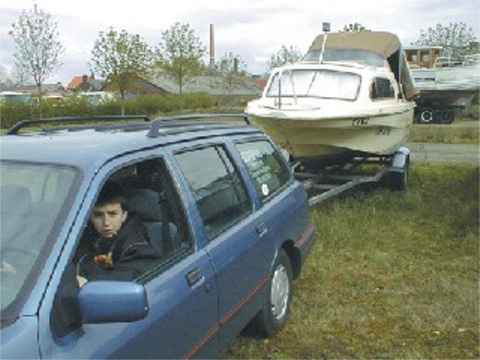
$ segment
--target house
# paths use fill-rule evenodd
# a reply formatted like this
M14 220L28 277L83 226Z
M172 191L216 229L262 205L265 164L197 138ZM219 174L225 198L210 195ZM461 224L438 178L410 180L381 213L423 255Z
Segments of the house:
M68 91L102 91L106 82L102 80L95 79L93 74L89 76L88 75L74 76L67 86Z
M126 99L134 98L141 95L153 95L155 94L160 95L170 93L167 89L151 81L142 78L138 78L126 92ZM112 85L107 84L103 87L105 91L119 91L116 87Z
M223 95L246 96L257 96L261 94L261 89L256 85L256 81L246 77L236 79L230 83L222 76L212 73L213 74L197 76L190 79L183 84L182 93L188 93L203 92L213 96ZM152 82L156 85L164 89L170 93L179 94L179 85L169 76L165 74L159 74Z
M52 84L42 84L41 90L43 97L64 97L66 94L66 90L60 82ZM38 96L38 89L36 85L20 85L8 90L10 90L26 94L31 94L34 96Z

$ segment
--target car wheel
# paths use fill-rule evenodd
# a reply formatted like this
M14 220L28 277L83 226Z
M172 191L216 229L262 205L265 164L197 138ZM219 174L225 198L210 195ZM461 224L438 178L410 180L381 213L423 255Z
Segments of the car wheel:
M281 329L285 324L289 316L291 300L292 300L292 269L290 261L284 250L280 250L268 282L268 288L265 296L263 308L257 315L255 319L256 330L262 335L268 337L273 335Z

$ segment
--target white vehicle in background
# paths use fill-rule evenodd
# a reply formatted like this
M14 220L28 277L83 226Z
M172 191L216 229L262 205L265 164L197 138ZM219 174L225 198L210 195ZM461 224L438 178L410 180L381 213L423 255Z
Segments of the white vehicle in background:
M90 105L96 105L107 102L115 100L115 96L114 94L110 92L100 91L92 91L90 92L83 92L79 93L79 96L85 98Z

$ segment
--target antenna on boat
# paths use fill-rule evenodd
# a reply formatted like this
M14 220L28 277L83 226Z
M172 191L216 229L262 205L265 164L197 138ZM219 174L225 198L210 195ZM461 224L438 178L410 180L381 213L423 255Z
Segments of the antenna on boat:
M330 23L326 22L322 23L322 29L324 33L322 47L319 59L320 64L321 63L323 63L324 52L327 39L328 35L328 32L330 32Z

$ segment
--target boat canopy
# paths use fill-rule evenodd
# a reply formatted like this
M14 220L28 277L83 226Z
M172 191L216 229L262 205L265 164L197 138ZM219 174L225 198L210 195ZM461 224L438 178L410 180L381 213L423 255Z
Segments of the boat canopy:
M360 31L358 32L349 32L329 33L325 47L327 49L351 49L364 50L381 55L386 59L399 50L401 44L397 36L391 33L385 32ZM315 50L321 51L325 34L316 36L308 52Z
M383 66L384 61L387 61L398 82L402 88L406 98L411 99L417 94L399 38L394 34L387 32L363 31L357 32L343 32L317 35L304 58L304 61L319 61L321 58L324 61L350 61L373 66Z

